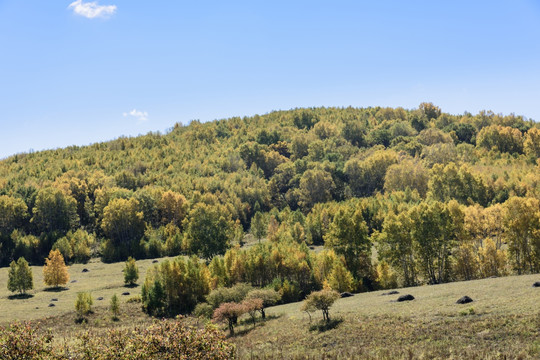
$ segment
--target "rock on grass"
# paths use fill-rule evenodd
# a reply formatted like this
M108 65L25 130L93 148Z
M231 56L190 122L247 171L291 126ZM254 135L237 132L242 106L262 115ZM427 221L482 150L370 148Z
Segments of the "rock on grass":
M466 304L474 301L468 296L463 296L462 298L458 299L456 303L459 304Z
M415 299L411 294L406 294L408 295L402 295L399 297L398 297L397 301L400 302L407 301L411 301Z

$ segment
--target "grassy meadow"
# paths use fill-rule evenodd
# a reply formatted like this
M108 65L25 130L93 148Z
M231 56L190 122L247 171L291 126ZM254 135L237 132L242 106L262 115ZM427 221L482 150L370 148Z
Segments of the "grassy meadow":
M91 292L95 307L108 306L111 298L115 294L124 301L133 296L140 295L140 286L134 287L125 287L122 270L124 266L124 262L106 264L97 259L92 259L88 264L74 264L69 267L70 280L63 290L57 291L50 291L43 282L42 266L31 266L35 288L27 293L31 296L25 299L14 298L12 293L7 290L8 273L9 268L0 268L0 317L0 324L16 320L34 320L57 316L74 311L74 305L78 292ZM137 261L139 272L139 284L144 280L147 269L152 266L152 259ZM130 292L129 296L121 296L125 292ZM96 299L103 296L102 301ZM49 307L49 304L54 304L54 307ZM89 272L82 272L86 268ZM50 301L55 298L58 301Z
M399 295L382 295L389 290L358 294L337 301L329 312L333 322L326 328L317 327L322 317L319 312L310 315L300 311L300 302L272 307L267 310L267 321L253 325L247 317L242 318L235 337L228 339L237 345L239 359L281 358L302 359L308 358L409 359L465 359L540 359L540 288L531 287L533 283L540 280L540 275L524 275L399 289ZM140 287L128 288L123 286L122 263L106 264L94 260L87 264L69 266L70 280L66 290L57 292L45 291L41 267L33 267L35 288L28 299L11 299L6 287L8 268L0 268L0 325L15 320L31 320L39 323L42 329L50 329L58 341L72 341L77 332L88 329L103 334L110 326L127 328L149 325L154 320L142 313L140 303L127 303L128 299L140 294ZM94 313L90 315L86 324L75 324L74 304L78 291L90 291L94 299ZM108 310L110 299L116 293L121 299L120 321L113 321ZM140 283L153 260L137 261L140 272ZM395 301L400 294L413 294L415 301L399 303ZM471 304L457 305L456 301L466 294L474 300ZM189 318L185 321L202 324L199 320ZM130 292L129 296L120 296L124 292ZM59 301L50 302L53 297ZM81 272L85 267L89 272Z
M540 288L533 288L532 284L540 279L540 275L527 275L459 282L440 285L398 289L399 295L381 295L389 290L364 293L338 300L331 309L330 314L335 327L322 332L314 326L323 317L319 312L313 315L311 324L308 314L301 312L298 303L273 307L266 312L274 319L254 328L250 325L246 325L243 336L234 338L241 358L271 358L285 356L289 358L318 358L322 355L331 358L432 358L441 359L450 358L459 359L540 358ZM401 294L412 294L416 299L409 302L394 302ZM470 296L474 301L460 306L455 302L464 295Z

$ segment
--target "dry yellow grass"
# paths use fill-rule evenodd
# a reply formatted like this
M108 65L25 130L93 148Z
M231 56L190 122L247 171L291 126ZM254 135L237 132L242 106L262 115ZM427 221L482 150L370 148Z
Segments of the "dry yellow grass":
M322 332L311 329L313 324L322 318L320 312L314 315L311 325L307 313L300 312L300 302L269 308L267 314L273 319L254 328L248 324L237 330L240 335L234 338L241 358L319 358L323 355L328 358L391 359L397 358L460 359L534 358L540 360L540 288L533 288L532 284L540 279L540 275L526 275L399 289L400 294L383 296L383 291L359 294L349 298L339 299L330 310L331 317L339 320L335 328ZM402 294L412 294L416 299L409 302L394 302ZM465 305L459 305L455 302L464 295L470 296L474 301Z

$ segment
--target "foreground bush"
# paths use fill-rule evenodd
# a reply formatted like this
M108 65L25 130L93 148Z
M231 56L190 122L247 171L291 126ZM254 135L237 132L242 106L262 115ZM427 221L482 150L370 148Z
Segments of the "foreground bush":
M52 354L52 348L50 342L52 338L49 334L38 334L35 329L28 323L24 324L18 323L14 323L7 327L0 326L0 359L7 360L17 360L50 359L54 358Z
M28 323L24 324L16 323L6 328L0 326L0 359L7 360L69 359L74 360L106 360L127 359L131 360L224 359L235 359L235 346L225 341L223 333L213 326L202 329L185 326L177 321L161 321L147 328L137 328L130 330L110 330L103 337L90 332L84 333L78 337L78 341L58 347L51 346L52 335L40 334Z
M137 328L132 331L122 330L112 330L104 337L97 338L88 333L80 337L80 344L75 359L83 359L108 360L119 359L142 360L213 359L233 359L235 355L235 346L224 341L223 333L212 326L202 329L184 326L179 321L162 321L144 329Z

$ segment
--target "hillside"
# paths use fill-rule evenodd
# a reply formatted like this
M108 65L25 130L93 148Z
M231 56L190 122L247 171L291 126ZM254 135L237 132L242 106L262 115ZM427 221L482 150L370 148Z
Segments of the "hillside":
M170 315L190 312L212 289L244 282L257 287L270 287L281 293L283 302L297 301L325 285L341 291L362 291L540 272L540 131L538 123L513 114L504 116L485 111L476 114L450 115L428 102L416 109L388 108L314 108L272 112L265 115L175 126L165 134L153 134L78 147L15 155L0 162L0 267L22 257L34 265L41 265L51 249L58 249L68 263L84 263L99 256L105 262L124 261L129 255L139 259L184 255L191 257L152 271L142 285L147 295L173 282L167 279L167 266L187 277L188 286L177 295L187 297L173 304L170 297L158 312ZM309 251L316 246L323 251ZM244 246L248 238L252 246Z

